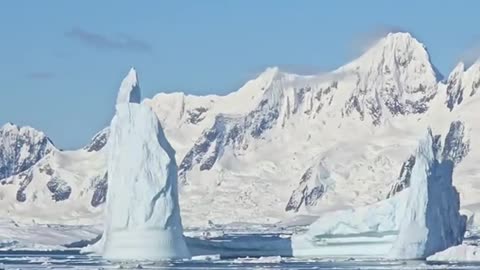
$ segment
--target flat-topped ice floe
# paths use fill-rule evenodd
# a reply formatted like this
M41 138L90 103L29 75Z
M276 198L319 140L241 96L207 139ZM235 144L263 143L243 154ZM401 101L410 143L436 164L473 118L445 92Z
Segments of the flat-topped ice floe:
M177 182L177 166L175 160L175 152L167 140L157 117L150 107L140 103L140 92L136 72L132 69L122 83L116 105L116 113L110 125L110 135L107 146L108 154L108 186L105 228L103 238L99 244L103 246L103 257L110 260L158 260L182 258L189 258L190 254L185 243L178 199Z
M292 247L294 256L359 257L377 257L405 259L423 259L437 252L462 243L466 227L466 217L459 214L459 194L452 185L453 162L447 158L442 159L440 153L441 149L440 136L434 136L429 128L425 137L420 141L416 156L416 162L412 170L411 183L408 189L389 199L368 206L326 213L311 225L307 233L292 236Z
M428 257L426 261L445 262L480 262L480 247L471 245L462 244L462 245L451 247L445 250Z

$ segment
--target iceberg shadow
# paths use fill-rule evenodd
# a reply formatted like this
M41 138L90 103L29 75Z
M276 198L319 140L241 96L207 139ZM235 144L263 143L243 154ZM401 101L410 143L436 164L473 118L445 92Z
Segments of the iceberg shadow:
M252 234L250 235L225 235L221 237L205 239L187 237L186 241L192 255L192 256L213 255L219 255L223 258L254 257L279 256L286 257L293 257L292 245L290 236L286 237L276 234L264 235Z

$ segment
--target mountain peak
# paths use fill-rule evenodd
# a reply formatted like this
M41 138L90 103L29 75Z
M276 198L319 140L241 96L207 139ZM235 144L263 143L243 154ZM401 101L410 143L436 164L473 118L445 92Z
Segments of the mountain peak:
M465 63L463 62L459 62L454 68L452 71L450 76L452 76L452 74L454 74L463 73L465 70Z
M474 96L479 91L480 87L480 62L476 61L471 65L468 66L463 62L458 63L447 78L446 85L447 98L446 102L447 106L451 111L455 107L459 105L467 98Z
M30 134L33 136L46 137L46 135L42 132L32 127L28 126L19 126L11 122L7 122L2 126L0 128L0 132L7 133L19 133Z
M425 51L426 53L426 46L409 33L407 32L392 32L381 38L369 49L385 50L389 50L392 52L405 52L417 50L422 52Z
M276 79L281 73L279 67L275 66L271 67L268 67L262 72L260 74L255 80L265 82L270 82Z
M280 72L280 71L279 67L275 66L271 66L273 67L267 67L261 74L265 76L274 76Z
M373 46L357 59L338 69L337 72L353 74L357 77L357 82L347 103L345 111L346 115L357 112L362 120L367 113L371 116L374 124L379 124L388 116L424 113L437 91L437 85L440 75L431 63L430 58L425 46L408 33L398 32L400 33L391 33L382 38Z
M411 42L420 44L423 46L419 41L408 32L389 32L383 39L387 40L385 41L387 42L400 43L407 43Z
M141 94L139 85L138 76L136 70L132 67L126 76L123 80L120 87L117 99L117 104L130 103L140 103L141 99Z
M355 60L339 69L342 70L355 70L369 72L387 67L391 71L398 68L409 69L413 72L420 70L422 72L431 73L437 79L441 77L440 75L430 61L430 57L425 46L409 33L405 32L398 32L396 33L390 33L380 39L363 54Z
M6 123L2 126L1 125L0 130L4 130L4 131L16 129L18 130L20 128L14 124L10 122L8 122Z
M32 166L46 155L55 149L54 145L44 133L28 126L20 127L11 123L7 123L0 128L0 179L6 178L24 171Z
M388 61L388 60L395 61L399 64L407 64L412 58L422 62L426 62L430 63L430 58L427 51L425 46L416 39L409 33L403 32L396 33L390 33L386 36L378 41L365 55L382 56L381 59Z

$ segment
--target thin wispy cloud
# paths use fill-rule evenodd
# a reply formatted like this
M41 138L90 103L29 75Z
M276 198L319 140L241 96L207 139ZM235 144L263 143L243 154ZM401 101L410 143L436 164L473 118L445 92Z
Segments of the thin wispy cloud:
M290 73L305 75L316 75L324 73L328 71L324 68L319 67L319 66L304 64L280 64L279 66L280 70Z
M87 46L92 47L97 49L108 50L121 50L142 53L150 53L152 50L152 46L145 41L140 40L133 37L127 34L119 34L114 36L110 36L102 34L89 31L79 28L74 28L64 33L66 37L80 42Z
M356 55L363 53L377 43L380 39L384 37L389 33L408 32L404 29L400 27L396 26L391 26L386 25L382 26L379 26L367 32L361 33L354 38L352 44L352 52Z
M464 63L467 67L470 66L480 59L480 40L477 40L476 42L471 45L468 49L466 49L460 57L460 61L464 62Z
M47 80L51 79L55 77L55 74L52 72L42 71L39 71L35 72L31 72L27 74L26 75L27 78L34 80Z

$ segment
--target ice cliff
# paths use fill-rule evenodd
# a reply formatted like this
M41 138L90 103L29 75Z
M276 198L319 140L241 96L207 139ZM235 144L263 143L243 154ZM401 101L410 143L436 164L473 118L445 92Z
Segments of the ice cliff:
M156 115L149 106L140 103L140 92L136 72L132 69L122 83L119 92L116 107L116 113L110 125L110 136L107 144L108 156L108 185L105 230L103 237L103 257L110 260L159 260L177 258L186 258L190 256L183 235L183 230L178 199L177 182L177 167L175 159L175 152L165 137L160 123Z
M439 159L441 147L437 143L440 137L434 137L429 129L427 134L420 144L417 150L415 165L412 170L411 185L407 202L406 211L403 217L398 237L393 245L391 256L402 259L412 259L425 258L438 252L462 243L466 228L466 217L459 214L460 202L458 193L452 184L452 178L454 163L452 159Z
M454 165L454 161L449 155L443 156L440 136L433 136L431 129L420 142L416 154L416 161L411 173L409 188L395 196L371 205L350 209L341 210L325 213L311 225L306 233L296 235L292 237L293 256L320 256L389 257L405 259L423 259L437 252L462 243L463 238L466 228L466 218L459 214L459 194L452 185L452 176Z

